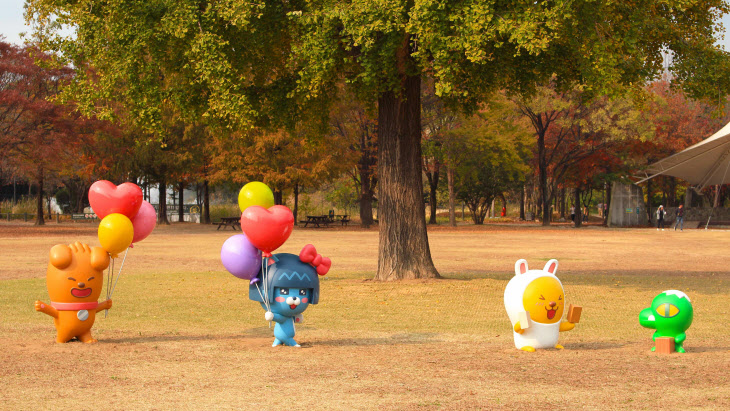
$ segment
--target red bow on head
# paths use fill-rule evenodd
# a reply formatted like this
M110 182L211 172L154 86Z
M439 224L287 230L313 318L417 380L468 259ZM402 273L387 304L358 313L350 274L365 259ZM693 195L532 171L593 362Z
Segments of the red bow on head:
M314 246L308 243L301 251L299 257L302 262L311 264L312 266L316 267L317 274L321 275L325 275L329 270L331 266L331 260L326 257L322 257L319 253L318 255Z

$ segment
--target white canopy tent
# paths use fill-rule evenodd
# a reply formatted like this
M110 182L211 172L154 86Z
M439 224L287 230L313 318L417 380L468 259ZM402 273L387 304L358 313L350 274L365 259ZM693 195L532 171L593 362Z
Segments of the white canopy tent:
M680 178L688 182L698 190L710 185L730 184L730 122L710 137L671 156L663 159L651 165L646 169L645 174L636 184L643 182L659 175L667 175Z

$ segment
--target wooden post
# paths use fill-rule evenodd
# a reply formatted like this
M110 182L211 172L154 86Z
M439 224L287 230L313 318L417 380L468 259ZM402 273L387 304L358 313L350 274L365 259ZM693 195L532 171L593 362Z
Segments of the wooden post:
M578 323L580 319L582 308L581 306L574 306L573 304L569 304L568 312L566 320L571 323Z
M656 352L660 354L671 354L675 352L675 339L671 337L659 337L661 338L656 338L655 342Z

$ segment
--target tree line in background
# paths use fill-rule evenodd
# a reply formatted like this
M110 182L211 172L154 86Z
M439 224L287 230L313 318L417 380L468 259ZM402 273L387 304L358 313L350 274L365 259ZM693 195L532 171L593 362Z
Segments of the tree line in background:
M650 149L659 131L651 129L652 105L661 95L647 86L662 73L663 53L671 50L673 83L693 97L715 96L728 89L730 58L714 44L719 16L729 10L725 0L703 0L691 4L649 0L640 3L580 1L534 2L424 1L353 2L345 0L312 1L212 2L164 1L102 3L70 0L28 0L25 17L36 27L32 41L52 54L47 69L73 70L65 79L59 74L49 76L63 86L48 92L72 116L80 114L110 128L104 133L91 132L93 153L77 180L106 177L115 180L141 179L163 185L218 184L263 180L275 190L278 202L293 191L295 212L298 194L346 173L356 185L365 224L371 199L377 199L380 236L377 279L439 277L429 251L424 203L432 203L430 221L434 222L438 189L445 173L451 211L457 198L468 204L475 222L483 221L486 206L506 193L537 193L534 202L544 224L550 224L550 205L571 186L576 204L594 184L618 178L647 161L638 152ZM16 167L16 153L2 158L4 170ZM42 177L33 181L44 182L50 166L42 166ZM75 36L62 35L64 25L73 28ZM161 190L161 221L166 198ZM429 189L424 200L424 176Z
M209 185L235 186L253 180L264 180L274 188L279 205L290 195L296 212L300 192L315 190L344 176L353 190L335 192L337 204L357 203L363 228L373 225L373 205L377 198L377 119L373 111L350 96L332 106L327 127L308 129L304 123L291 130L241 132L201 125L186 125L171 113L159 142L138 139L137 134L145 132L128 123L81 116L72 102L55 103L62 83L74 75L72 68L50 68L48 55L33 47L19 47L0 42L2 153L2 173L5 184L13 179L33 184L38 192L59 197L70 212L82 212L90 184L97 179L138 182L148 193L150 185L172 186L179 195L185 188L195 188L203 210L202 222L209 223ZM524 219L526 211L537 215L548 226L554 213L566 219L566 192L574 197L568 201L580 210L590 205L590 195L640 168L698 142L727 122L727 115L718 115L715 107L689 98L680 90L671 90L669 81L664 79L651 82L642 101L629 98L587 98L582 90L559 91L550 82L528 98L516 98L503 92L494 94L473 113L465 114L448 108L435 94L433 81L422 84L422 164L425 183L424 200L429 206L428 224L436 224L438 205L448 203L450 223L455 226L456 202L467 206L474 224L482 224L495 199L504 205L509 197L520 204L520 218ZM683 185L673 178L663 178L647 188L650 193L661 192L664 204L676 204L677 189ZM37 223L43 224L43 195L37 196ZM125 117L122 106L116 108L117 119ZM162 206L167 203L166 190L159 195ZM159 222L167 222L166 213L161 210Z

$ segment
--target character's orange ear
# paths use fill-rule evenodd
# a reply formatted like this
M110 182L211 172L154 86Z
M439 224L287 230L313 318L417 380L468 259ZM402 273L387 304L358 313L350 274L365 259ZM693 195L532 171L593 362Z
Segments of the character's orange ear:
M93 268L99 271L103 271L105 269L109 266L109 254L103 248L99 247L91 247L90 263Z
M50 251L50 263L58 269L62 270L66 268L71 264L72 260L72 251L67 245L59 244L52 247Z

